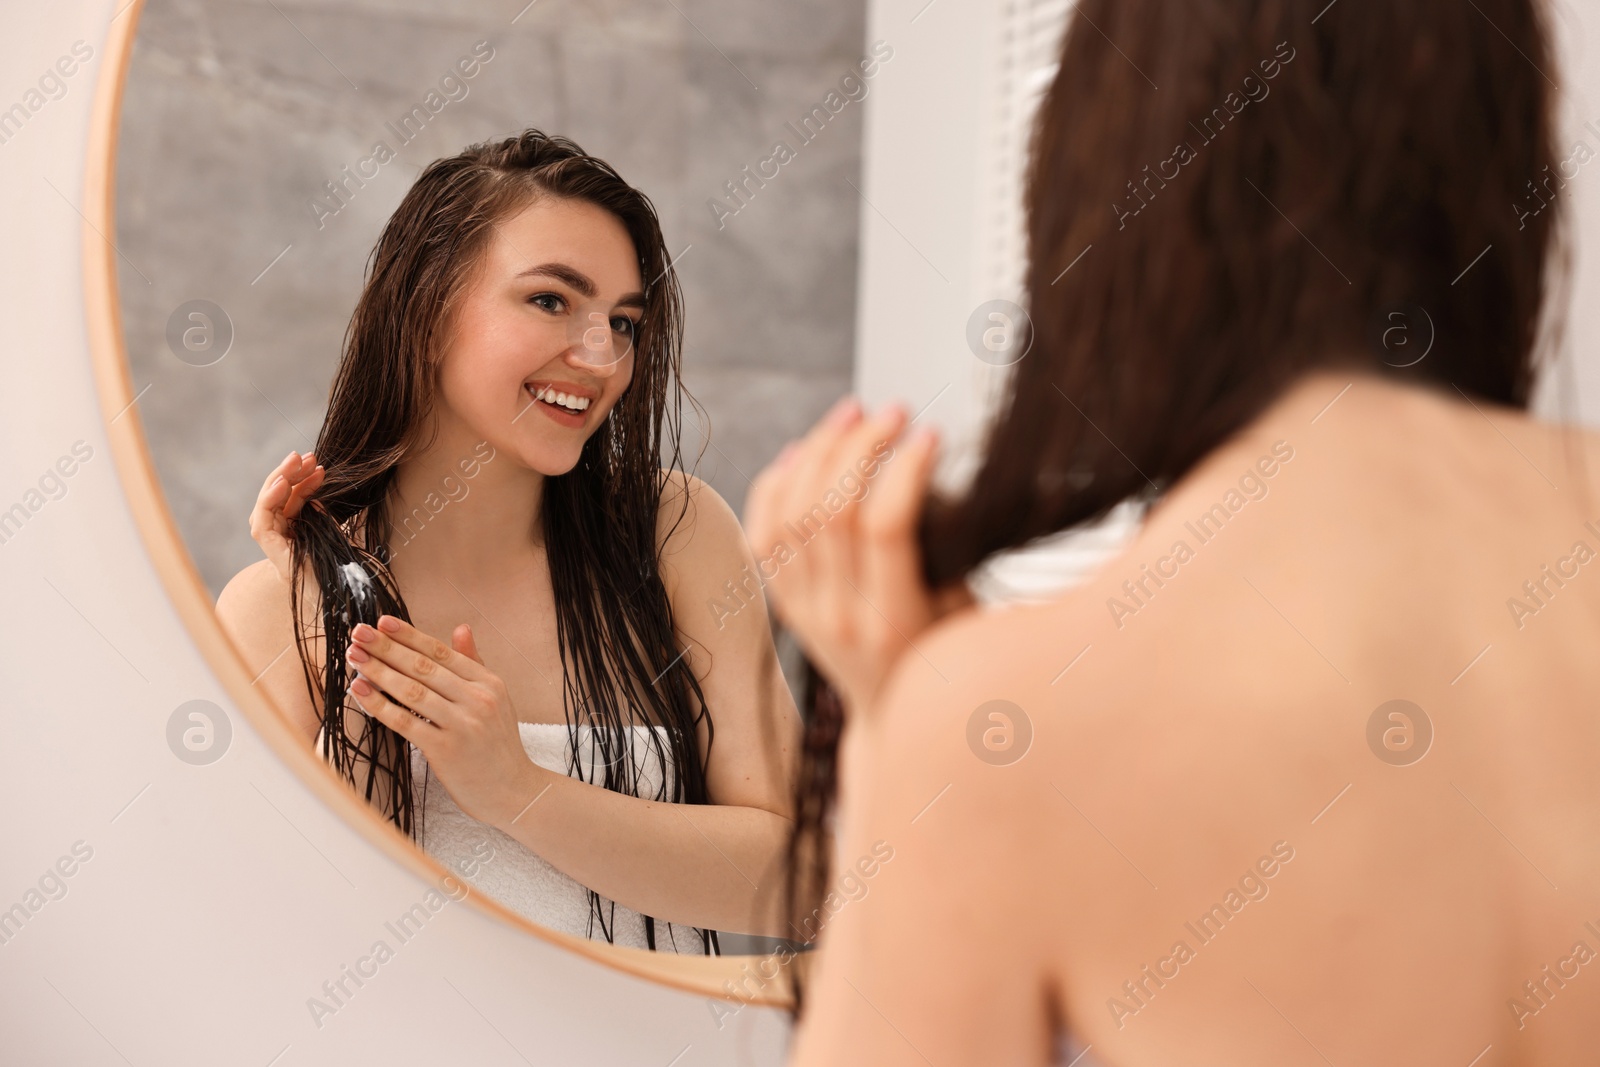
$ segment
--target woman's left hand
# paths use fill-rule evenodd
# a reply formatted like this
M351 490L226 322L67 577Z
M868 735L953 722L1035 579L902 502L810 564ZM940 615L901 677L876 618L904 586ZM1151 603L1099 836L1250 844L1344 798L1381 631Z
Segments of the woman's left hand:
M964 585L935 595L924 582L916 532L931 478L938 441L930 429L903 435L908 422L904 409L892 404L866 419L854 398L845 398L803 438L787 447L754 481L746 506L746 532L777 614L840 693L850 718L865 713L897 660L913 647L917 636L948 611L971 602Z
M450 647L392 615L382 615L375 630L364 623L356 627L346 658L360 676L349 687L362 709L419 747L456 805L475 819L502 829L510 824L539 792L539 769L525 754L517 718L504 681L483 664L468 624L457 626Z

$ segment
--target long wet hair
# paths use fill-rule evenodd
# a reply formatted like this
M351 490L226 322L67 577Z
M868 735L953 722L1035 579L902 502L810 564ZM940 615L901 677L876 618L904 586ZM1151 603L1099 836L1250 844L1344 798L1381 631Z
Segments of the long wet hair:
M397 518L389 512L389 492L401 462L430 443L420 439L437 399L439 363L451 334L453 310L479 265L496 224L542 197L593 203L618 218L631 237L646 288L631 384L584 446L572 471L546 478L539 519L550 568L563 673L563 703L576 777L637 796L642 769L633 752L635 725L666 728L643 730L660 776L654 800L695 804L710 802L696 728L704 721L707 759L713 730L701 687L678 647L671 608L660 574L658 528L668 470L680 468L682 300L654 209L648 198L570 140L531 129L514 138L473 145L424 169L383 230L370 259L364 288L351 320L315 452L326 478L291 527L293 589L310 591L316 619L304 618L300 596L293 599L303 677L323 717L324 754L334 769L405 834L425 844L414 794L410 743L349 701L345 653L354 626L384 613L411 619L388 564ZM615 905L591 890L589 935L614 940ZM719 951L715 931L698 930L705 952ZM596 747L594 765L577 758L586 739ZM655 919L645 916L647 943L656 948ZM689 504L685 492L671 529L681 522Z
M974 476L962 493L928 499L917 534L927 582L933 589L963 579L989 556L1103 517L1122 501L1171 486L1311 368L1360 367L1519 408L1526 406L1534 376L1547 265L1559 258L1556 156L1552 152L1553 62L1537 0L1413 0L1404 4L1279 0L1080 0L1065 32L1058 71L1035 119L1025 184L1031 350L1013 369ZM824 893L841 706L824 683L812 686L790 857L819 857L790 868L790 914ZM1430 355L1410 366L1377 339L1397 311L1421 334L1421 308L1437 331ZM798 974L794 972L795 1015L803 1008Z

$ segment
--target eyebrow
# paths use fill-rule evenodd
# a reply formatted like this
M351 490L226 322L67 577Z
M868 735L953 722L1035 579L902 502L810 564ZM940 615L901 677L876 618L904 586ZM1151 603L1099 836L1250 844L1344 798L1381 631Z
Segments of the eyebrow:
M593 298L597 292L597 286L588 276L574 268L565 264L553 262L529 267L519 272L515 277L519 278L539 276L556 279L586 298ZM635 291L625 294L617 300L616 307L633 307L643 309L645 305L644 293Z

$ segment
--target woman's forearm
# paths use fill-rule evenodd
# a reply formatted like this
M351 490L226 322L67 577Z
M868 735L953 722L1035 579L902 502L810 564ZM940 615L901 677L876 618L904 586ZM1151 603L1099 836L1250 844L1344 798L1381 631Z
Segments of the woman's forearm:
M525 806L496 827L581 884L624 906L662 920L721 931L784 936L791 934L781 916L783 864L791 820L759 808L732 805L667 803L627 795L529 764Z

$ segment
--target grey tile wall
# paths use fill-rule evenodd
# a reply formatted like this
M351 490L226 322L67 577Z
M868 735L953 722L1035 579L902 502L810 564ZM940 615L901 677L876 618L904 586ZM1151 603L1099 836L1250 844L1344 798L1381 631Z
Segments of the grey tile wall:
M469 143L535 126L567 135L612 164L656 203L683 280L688 311L685 383L707 410L709 426L685 425L685 456L703 454L697 471L740 510L751 476L849 387L853 355L861 106L850 102L805 143L793 131L865 53L863 0L535 0L457 0L447 5L421 0L148 0L139 28L124 102L117 181L117 240L126 335L140 410L168 501L202 575L214 593L239 569L260 557L245 528L248 510L267 471L291 449L308 449L314 438L367 255L388 215L422 166ZM310 201L379 140L397 144L386 124L398 121L480 39L496 50L461 100L449 103L335 214L315 217ZM172 355L165 338L170 314L191 299L209 299L224 308L234 327L233 347L215 364L194 367ZM737 205L724 186L770 155L778 140L795 150L794 158Z

